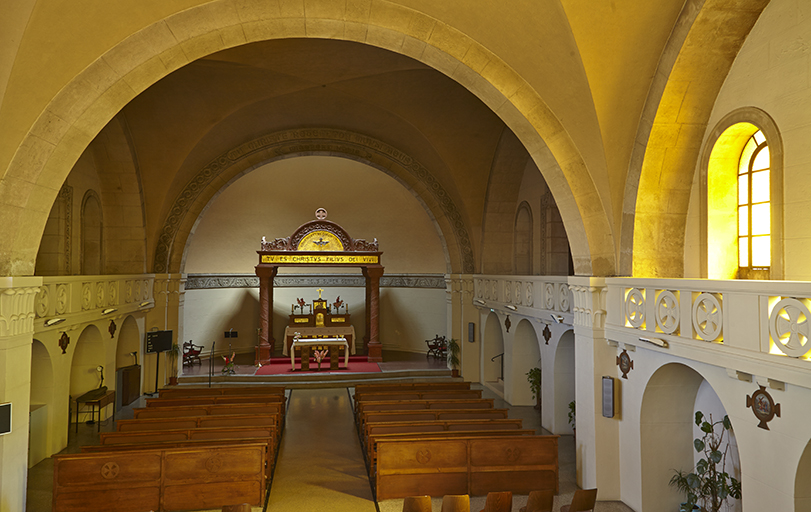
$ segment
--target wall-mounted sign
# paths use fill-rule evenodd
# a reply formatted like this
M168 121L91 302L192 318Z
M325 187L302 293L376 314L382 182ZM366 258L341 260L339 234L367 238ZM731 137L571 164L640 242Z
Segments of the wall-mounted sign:
M4 403L0 405L0 435L7 434L11 432L11 403Z
M759 421L758 427L766 430L770 430L767 423L771 421L775 416L780 417L781 413L781 408L780 404L775 404L773 399L764 386L759 386L759 389L754 392L751 396L747 395L746 400L746 408L751 407L754 414Z
M621 353L616 359L616 363L619 367L622 374L622 378L627 379L627 374L634 368L634 364L629 355L624 348Z
M602 376L602 413L603 417L610 418L614 418L614 378L609 376Z

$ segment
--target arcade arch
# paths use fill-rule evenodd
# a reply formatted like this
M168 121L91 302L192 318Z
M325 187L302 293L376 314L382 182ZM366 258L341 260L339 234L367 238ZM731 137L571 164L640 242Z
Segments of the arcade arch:
M490 312L485 321L484 335L483 340L482 374L484 383L502 389L503 384L504 348L504 340L499 317L495 312Z
M34 464L51 455L51 447L53 435L53 422L56 404L54 394L54 372L52 360L45 345L35 338L32 343L31 362L30 394L29 455L29 465Z
M138 359L130 355L134 352L136 356L141 353L140 346L141 335L136 320L131 316L127 316L121 324L116 350L116 361L115 368L117 369L135 364Z
M811 488L808 484L811 480L811 441L809 441L804 450L800 459L795 477L794 490L794 496L795 512L811 512Z
M568 422L569 405L575 398L575 360L574 331L570 329L562 334L555 349L554 378L554 402L551 409L554 413L551 431L556 434L568 434L572 432L572 427Z
M512 405L535 405L526 375L529 370L541 366L541 354L537 335L532 325L528 319L521 319L515 327L511 350L505 356L505 363L510 369L505 376L505 399Z
M100 374L96 367L101 366L106 366L105 356L106 352L102 332L94 325L88 325L78 337L71 363L69 390L65 390L69 396L76 397L100 386Z

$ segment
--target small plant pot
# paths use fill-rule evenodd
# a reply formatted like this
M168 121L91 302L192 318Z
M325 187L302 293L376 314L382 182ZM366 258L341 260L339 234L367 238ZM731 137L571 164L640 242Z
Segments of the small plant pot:
M460 376L459 371L458 369L452 369L452 375L451 373L452 378L457 378Z
M169 384L170 386L174 386L178 385L178 377L169 377Z

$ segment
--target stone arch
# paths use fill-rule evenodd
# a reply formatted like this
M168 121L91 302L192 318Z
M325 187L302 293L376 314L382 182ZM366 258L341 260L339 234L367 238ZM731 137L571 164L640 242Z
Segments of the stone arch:
M521 319L515 327L514 334L511 345L509 365L509 371L505 371L505 399L512 405L536 405L525 374L532 368L541 367L541 353L537 333L528 319Z
M242 176L261 166L280 159L303 155L322 155L342 157L358 161L385 172L411 191L424 208L434 223L445 250L448 272L473 273L475 268L474 256L464 214L457 205L458 200L419 162L402 151L374 138L350 131L327 128L310 128L275 132L248 142L218 156L197 172L178 195L164 220L155 252L153 270L158 273L182 271L191 237L203 211L229 185Z
M808 442L800 458L795 477L794 488L794 498L795 512L811 512L811 486L808 485L811 480L811 441Z
M125 318L121 325L118 337L116 350L115 369L117 369L134 364L136 360L140 361L140 357L136 359L132 357L132 353L140 354L141 336L140 330L134 317L130 315Z
M53 433L52 435L56 406L56 401L54 395L54 375L53 362L47 349L43 343L34 338L32 345L30 387L30 407L29 464L34 464L50 456L54 452L51 448Z
M784 154L781 134L774 120L763 110L753 107L744 107L733 111L722 118L710 132L702 151L699 167L701 232L700 237L701 252L700 257L701 277L713 279L735 279L737 272L737 251L727 251L728 245L737 246L737 229L733 229L729 239L723 238L724 234L711 229L711 212L709 190L711 175L731 175L731 182L725 185L737 186L737 167L744 144L760 128L769 144L770 161L771 234L772 238L770 279L784 279L783 224L783 178ZM713 255L709 240L723 250ZM726 253L732 253L732 263L722 261Z
M97 370L97 366L106 366L104 339L100 330L93 324L86 326L78 337L72 356L70 375L70 386L63 391L70 396L79 396L86 392L98 387L100 382L100 376Z
M543 172L556 198L568 231L572 234L572 253L577 274L610 275L616 273L614 240L612 236L611 211L589 173L582 156L566 129L537 92L499 56L457 29L417 11L387 3L385 20L372 19L367 11L351 12L345 7L333 13L316 8L282 16L260 7L261 0L252 0L236 5L227 0L216 0L176 13L139 31L120 42L71 80L51 101L23 139L3 179L22 179L33 184L28 192L51 204L57 194L51 183L64 181L71 167L101 128L135 96L173 71L198 58L242 44L282 37L314 37L355 41L407 55L447 75L474 94L498 114L513 132L521 134L522 143ZM27 225L40 235L47 219L47 212L14 209L13 221L1 226L0 236L11 242L5 261L0 261L0 275L25 275L32 274L37 250L27 237L12 232L10 225ZM546 154L551 153L560 166L543 166ZM188 23L193 19L206 19L207 23ZM413 30L416 25L428 30Z
M693 173L698 160L702 139L718 93L740 48L768 2L760 0L743 0L732 5L724 0L687 0L664 50L643 111L630 161L623 202L623 211L620 238L619 275L654 277L682 277L684 270L683 241ZM704 42L708 40L715 41L710 48Z
M492 312L486 317L483 339L482 378L482 383L494 383L501 385L498 381L502 380L502 375L504 347L504 339L501 327L500 319L496 313ZM498 354L502 354L500 358Z
M514 264L515 274L520 275L532 275L534 258L533 249L533 217L531 208L527 202L523 201L518 207L515 215L514 228Z
M574 331L570 329L562 333L555 349L554 374L554 402L552 406L553 413L552 432L556 434L572 434L572 427L568 421L569 405L575 398L575 362Z
M103 213L101 201L97 193L93 190L88 190L82 200L80 221L81 231L80 235L81 239L81 273L85 275L100 275L104 273L103 256Z
M648 380L642 398L640 414L641 494L642 508L646 510L675 510L685 498L668 484L674 469L691 470L696 462L693 440L700 435L694 422L696 407L704 408L708 413L707 406L717 410L712 419L718 421L717 414L726 414L723 404L708 381L697 370L680 363L667 363L657 369ZM733 459L738 460L736 445Z

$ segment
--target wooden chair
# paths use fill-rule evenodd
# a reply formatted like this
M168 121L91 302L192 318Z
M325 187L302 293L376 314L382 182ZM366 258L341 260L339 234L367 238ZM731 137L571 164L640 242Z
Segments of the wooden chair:
M443 498L441 512L470 512L470 501L468 495L445 495Z
M404 499L402 512L432 512L432 506L431 497L427 495L422 496L409 496Z
M593 511L596 501L597 489L590 489L586 490L576 490L570 505L565 505L561 508L561 512L578 512Z
M554 490L542 490L540 491L531 491L528 497L527 505L520 508L520 512L552 512L554 504L554 498L555 494Z
M195 344L190 340L187 342L183 343L182 364L184 366L191 366L195 362L200 365L202 364L199 355L200 357L203 347Z
M504 491L502 492L492 492L488 493L486 498L485 507L481 512L511 512L512 508L512 491Z
M428 347L427 356L433 356L437 358L443 358L447 356L447 342L445 337L437 335L434 339L426 340L425 341Z

